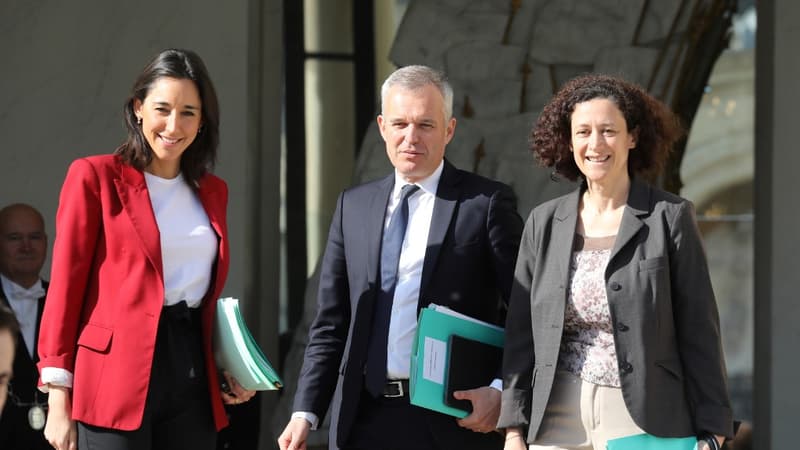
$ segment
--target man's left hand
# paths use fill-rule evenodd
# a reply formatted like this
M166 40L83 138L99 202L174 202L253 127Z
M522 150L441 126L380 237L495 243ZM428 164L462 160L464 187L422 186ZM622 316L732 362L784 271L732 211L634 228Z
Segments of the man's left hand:
M460 391L455 391L453 394L456 399L461 400L469 400L472 404L473 410L471 414L464 418L457 421L460 426L471 430L475 432L484 433L493 432L496 428L500 411L501 395L500 391L491 387L481 387L476 389Z

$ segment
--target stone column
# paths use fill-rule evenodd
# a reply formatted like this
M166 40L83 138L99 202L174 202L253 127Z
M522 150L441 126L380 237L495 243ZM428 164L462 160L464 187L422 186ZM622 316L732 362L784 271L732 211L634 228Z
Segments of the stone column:
M339 192L351 182L356 145L354 113L354 66L353 61L326 57L315 57L314 53L335 54L349 54L353 52L352 33L352 0L345 0L333 2L322 0L304 0L305 24L305 47L310 56L306 59L305 78L306 180L307 242L308 275L323 252L331 217ZM286 149L291 152L298 149Z
M798 207L797 171L800 166L800 153L797 148L797 107L800 103L800 61L797 57L797 44L800 40L800 29L796 25L800 15L800 4L792 0L767 0L758 2L758 26L756 44L756 96L755 223L755 375L754 416L755 448L766 450L773 449L795 448L797 444L797 419L800 408L800 390L798 386L800 335L798 323L800 308L797 290L800 218Z

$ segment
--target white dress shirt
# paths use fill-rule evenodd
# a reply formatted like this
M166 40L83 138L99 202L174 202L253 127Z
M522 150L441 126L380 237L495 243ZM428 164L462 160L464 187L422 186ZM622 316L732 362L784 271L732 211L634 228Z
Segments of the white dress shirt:
M437 190L443 167L443 161L436 170L428 177L415 183L420 189L408 198L409 218L399 260L396 286L393 299L388 336L387 359L387 379L408 379L410 374L410 357L417 325L417 309L419 298L422 272ZM395 184L387 206L385 217L384 231L388 228L391 215L398 206L402 187L408 183L395 171Z
M46 295L41 280L38 280L34 285L27 289L10 280L0 273L0 281L4 293L19 323L22 336L27 350L33 360L34 354L35 338L37 323L38 300Z

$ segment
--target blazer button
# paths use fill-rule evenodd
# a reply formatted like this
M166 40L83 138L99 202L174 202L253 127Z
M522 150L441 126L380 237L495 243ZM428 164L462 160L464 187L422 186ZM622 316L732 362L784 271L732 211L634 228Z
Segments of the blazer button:
M629 362L625 362L621 364L621 368L624 373L628 374L632 372L633 371L633 367Z
M625 332L629 330L629 327L623 323L622 324L621 322L617 324L617 327L618 331L623 332Z
M620 284L616 282L611 282L610 285L611 290L615 291L619 291L622 288Z

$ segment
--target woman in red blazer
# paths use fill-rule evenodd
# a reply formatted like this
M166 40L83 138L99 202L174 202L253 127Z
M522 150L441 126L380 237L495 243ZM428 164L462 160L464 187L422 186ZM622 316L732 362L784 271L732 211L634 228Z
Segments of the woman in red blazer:
M225 182L208 172L215 160L218 140L219 111L215 91L201 58L189 50L164 50L141 72L123 109L129 138L113 154L89 157L72 162L60 194L51 277L38 346L42 386L51 393L45 436L56 449L93 448L114 449L215 448L215 432L227 424L223 403L239 403L254 395L231 380L234 395L222 394L210 344L216 301L225 283L229 265L226 218L227 188Z

